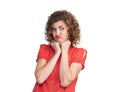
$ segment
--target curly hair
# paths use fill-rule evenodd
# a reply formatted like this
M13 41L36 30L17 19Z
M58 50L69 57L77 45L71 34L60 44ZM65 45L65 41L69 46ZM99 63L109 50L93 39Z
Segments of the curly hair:
M78 22L75 17L74 15L69 12L65 10L59 10L61 11L56 11L49 16L48 19L47 24L46 22L45 33L45 38L48 42L52 42L54 39L52 35L52 27L54 23L61 20L65 22L68 27L69 40L71 41L71 46L76 45L80 42L80 30Z

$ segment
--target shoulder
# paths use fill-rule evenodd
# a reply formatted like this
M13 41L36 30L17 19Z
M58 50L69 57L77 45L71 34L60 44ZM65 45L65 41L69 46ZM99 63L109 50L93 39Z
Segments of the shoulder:
M74 46L75 47L69 48L71 49L69 54L72 58L72 62L81 63L82 65L82 70L84 68L84 64L87 56L87 50L86 49L82 47L78 47Z
M74 46L70 48L72 49L72 50L76 52L86 52L88 51L84 48L82 47L78 47Z
M40 44L41 47L48 47L50 45L46 44Z
M50 53L52 52L50 45L45 44L41 44L40 47L37 57L37 61L39 58L43 58L47 60L48 61Z
M87 50L85 48L81 47L78 47L74 46L70 48L69 54L71 54L75 56L73 57L79 57L77 58L81 57L81 58L87 55Z
M51 53L55 51L51 48L51 46L47 44L41 44L40 47L40 52L41 50L44 54L46 52L47 53Z
M41 43L40 48L45 49L51 49L50 45L46 44L42 44Z

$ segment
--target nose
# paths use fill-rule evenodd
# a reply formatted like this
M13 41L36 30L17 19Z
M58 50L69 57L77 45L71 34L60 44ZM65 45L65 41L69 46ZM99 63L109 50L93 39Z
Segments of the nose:
M60 34L60 30L58 28L56 31L56 35L59 35Z

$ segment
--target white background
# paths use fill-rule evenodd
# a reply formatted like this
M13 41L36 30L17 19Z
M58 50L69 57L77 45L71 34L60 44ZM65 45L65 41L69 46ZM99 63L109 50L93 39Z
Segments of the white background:
M36 0L1 0L0 3L0 92L32 92L35 82L34 71L36 64L36 58L40 43L45 43L44 36L44 30L46 22L48 17L53 11L58 10L65 9L71 12L75 15L79 22L81 27L81 31L82 35L81 44L88 52L85 69L79 73L79 79L76 88L76 92L120 92L120 73L120 53L119 55L120 49L120 43L119 39L120 39L119 33L120 29L120 5L119 0L72 0L42 0L44 1Z

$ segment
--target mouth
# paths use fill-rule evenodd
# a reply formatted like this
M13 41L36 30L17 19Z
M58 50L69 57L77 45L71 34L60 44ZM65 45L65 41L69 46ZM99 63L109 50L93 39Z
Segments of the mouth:
M61 37L62 36L57 36L59 35L55 36L56 39L60 39Z

